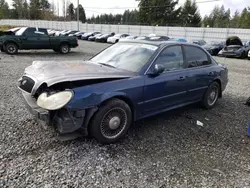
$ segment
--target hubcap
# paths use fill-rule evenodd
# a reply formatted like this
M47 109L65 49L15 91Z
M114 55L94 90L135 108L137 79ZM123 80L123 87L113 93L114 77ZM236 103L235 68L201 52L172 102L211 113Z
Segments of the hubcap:
M211 91L208 97L208 103L210 106L215 105L213 104L217 101L218 95L218 88L216 87L214 87Z
M9 47L8 45L8 50L10 53L14 53L15 51L15 47L11 45Z
M121 135L126 127L127 123L127 115L124 109L118 107L110 110L104 115L100 125L101 131L101 133L105 138L110 139L114 139Z
M65 53L69 52L68 51L68 47L67 46L63 46L62 48L62 52Z
M121 121L119 117L115 116L116 117L111 118L109 122L109 125L110 129L114 130L118 128L120 125Z

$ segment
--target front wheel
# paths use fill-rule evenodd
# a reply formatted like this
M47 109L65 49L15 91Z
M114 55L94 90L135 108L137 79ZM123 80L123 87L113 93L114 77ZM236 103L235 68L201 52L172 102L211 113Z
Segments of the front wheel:
M128 104L121 100L117 99L113 99L103 104L94 116L89 126L90 134L98 141L103 144L106 144L113 143L118 140L122 138L127 132L132 122L132 113L130 108Z
M18 50L18 48L16 44L12 43L7 43L5 47L5 52L8 54L12 55L17 54Z
M70 52L70 48L68 44L61 44L60 46L60 50L59 50L61 54L66 54Z
M218 83L217 82L213 82L209 87L206 92L204 96L202 101L202 105L207 109L210 109L214 107L219 97L220 91L220 87Z

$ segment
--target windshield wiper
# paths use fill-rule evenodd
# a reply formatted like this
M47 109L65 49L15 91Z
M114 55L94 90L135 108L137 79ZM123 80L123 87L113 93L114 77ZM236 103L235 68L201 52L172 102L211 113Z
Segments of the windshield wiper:
M113 68L117 68L115 66L105 63L97 63L101 65L102 65Z

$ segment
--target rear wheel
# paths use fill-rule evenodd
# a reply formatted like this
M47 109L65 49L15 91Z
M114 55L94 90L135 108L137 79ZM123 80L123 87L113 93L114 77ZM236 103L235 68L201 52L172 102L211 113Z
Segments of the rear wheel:
M112 143L118 140L124 136L127 132L132 122L132 113L130 108L128 104L121 100L117 99L113 99L107 102L102 106L100 108L94 116L89 126L90 133L95 139L101 143L105 144Z
M209 87L206 92L203 98L202 102L203 106L207 109L210 109L214 107L219 97L220 91L220 87L218 83L217 82L213 82Z
M18 48L16 44L12 43L7 43L5 46L5 52L8 54L12 55L17 54L18 50Z
M1 48L1 52L5 52L4 48L2 46Z
M68 44L64 43L66 44L61 44L59 50L61 54L66 54L70 52L70 48Z

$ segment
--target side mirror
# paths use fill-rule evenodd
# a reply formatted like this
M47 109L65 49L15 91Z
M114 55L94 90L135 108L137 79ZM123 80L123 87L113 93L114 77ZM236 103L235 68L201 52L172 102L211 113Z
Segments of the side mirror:
M165 67L164 66L159 64L155 64L155 65L151 71L150 71L149 75L159 75L165 71Z

